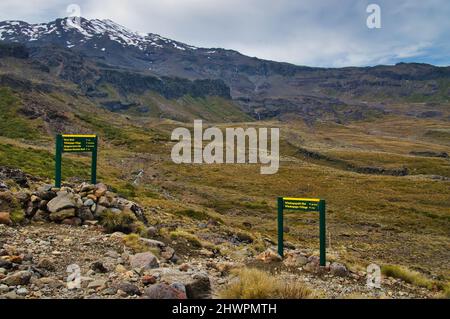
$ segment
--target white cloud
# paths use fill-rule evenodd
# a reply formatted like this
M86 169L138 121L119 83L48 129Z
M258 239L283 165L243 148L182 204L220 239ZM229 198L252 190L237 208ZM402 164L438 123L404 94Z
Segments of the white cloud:
M245 54L273 60L284 61L305 65L322 66L371 65L381 63L396 63L403 59L418 59L441 64L450 64L448 35L450 31L450 5L448 0L395 0L349 0L345 1L323 0L276 0L112 0L108 1L78 0L83 16L91 18L109 18L132 29L143 32L152 32L190 44L205 47L223 47L238 50ZM41 22L65 15L67 5L76 1L37 0L21 1L2 0L0 4L0 20L11 19L20 19L32 22ZM382 11L382 30L369 30L366 26L366 6L373 2L380 4Z

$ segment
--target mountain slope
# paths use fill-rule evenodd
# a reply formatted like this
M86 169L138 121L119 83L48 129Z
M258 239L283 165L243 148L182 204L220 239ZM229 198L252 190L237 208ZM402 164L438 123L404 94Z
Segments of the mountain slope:
M227 89L221 83L225 83L229 88L229 96L235 100L245 112L257 119L277 117L290 118L294 115L310 121L317 119L327 119L339 122L379 116L391 111L390 102L427 102L448 103L450 94L450 68L433 66L424 64L400 64L393 66L379 66L367 68L352 68L334 69L312 68L248 57L232 50L199 48L168 39L155 34L142 34L131 31L109 20L88 20L81 17L79 26L73 19L65 18L42 24L34 25L19 21L8 21L0 22L0 40L25 44L30 48L30 57L46 61L47 66L61 60L60 55L74 56L68 60L75 61L72 72L79 78L68 78L82 85L97 80L95 72L87 72L87 79L78 74L79 59L83 59L88 64L114 69L114 74L119 68L124 72L139 73L132 86L119 89L127 91L144 81L142 77L173 77L191 80L218 80L213 85L222 88L214 90L213 95L225 96ZM55 56L55 47L63 53ZM91 94L98 94L93 86ZM126 78L129 73L119 75ZM108 76L116 76L109 71ZM150 85L151 90L156 89Z

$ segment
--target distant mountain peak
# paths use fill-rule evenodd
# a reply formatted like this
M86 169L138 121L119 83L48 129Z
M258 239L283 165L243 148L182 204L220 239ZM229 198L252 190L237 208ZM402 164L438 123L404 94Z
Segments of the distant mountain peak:
M188 45L162 37L156 34L135 32L109 19L91 19L67 17L66 18L58 19L48 23L31 24L21 21L11 21L11 20L0 22L0 40L12 42L31 42L35 41L50 42L59 42L69 48L85 45L88 42L96 41L104 39L108 39L125 47L134 47L144 51L150 48L154 49L159 48L172 47L179 50L196 50L196 47ZM105 48L97 48L101 50Z

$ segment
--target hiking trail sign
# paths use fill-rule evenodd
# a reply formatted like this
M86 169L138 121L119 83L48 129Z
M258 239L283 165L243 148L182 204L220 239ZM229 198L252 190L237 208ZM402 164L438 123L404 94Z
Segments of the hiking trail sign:
M326 263L326 204L325 200L319 199L297 198L279 197L278 200L278 253L282 258L284 255L284 210L288 210L310 212L319 212L320 218L320 265L325 267Z
M56 136L56 146L55 169L55 187L59 188L61 187L62 173L62 153L92 153L91 172L91 183L96 185L97 165L97 153L98 139L96 135L77 135L61 134Z

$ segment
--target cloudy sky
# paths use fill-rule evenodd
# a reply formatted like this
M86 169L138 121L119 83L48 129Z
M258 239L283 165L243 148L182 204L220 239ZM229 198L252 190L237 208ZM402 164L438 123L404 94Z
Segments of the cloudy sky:
M334 67L391 64L399 62L423 62L438 65L450 65L450 0L259 0L77 0L0 0L0 20L22 20L32 23L47 22L58 17L68 16L73 12L67 9L70 4L77 4L81 9L81 16L88 18L109 18L135 31L156 33L166 37L200 47L220 47L237 50L247 55L279 61L289 62L301 65ZM377 3L381 9L381 29L369 29L366 22L369 15L366 11L368 4Z

